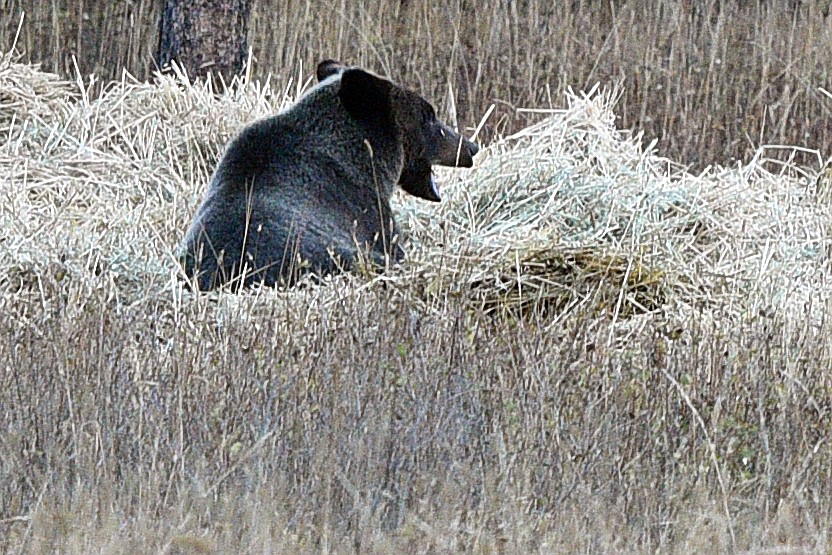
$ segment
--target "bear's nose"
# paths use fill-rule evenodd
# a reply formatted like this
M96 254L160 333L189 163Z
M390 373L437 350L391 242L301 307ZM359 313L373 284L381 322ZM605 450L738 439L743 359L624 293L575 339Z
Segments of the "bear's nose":
M466 139L467 144L469 152L472 157L477 154L479 150L479 146L475 143L471 141Z

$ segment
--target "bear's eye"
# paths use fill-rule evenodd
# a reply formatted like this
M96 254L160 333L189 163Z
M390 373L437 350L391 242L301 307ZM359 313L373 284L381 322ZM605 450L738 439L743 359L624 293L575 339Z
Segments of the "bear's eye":
M444 138L446 136L446 132L445 129L440 127L439 130L440 135Z
M425 121L433 121L436 119L436 115L435 111L432 106L428 103L424 103L422 106L422 116Z

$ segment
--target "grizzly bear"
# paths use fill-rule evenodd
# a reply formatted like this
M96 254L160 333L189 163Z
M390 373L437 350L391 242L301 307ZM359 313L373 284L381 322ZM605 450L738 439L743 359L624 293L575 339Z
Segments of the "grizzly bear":
M352 269L360 259L379 266L402 261L404 255L389 201L397 184L407 193L436 203L441 199L430 166L471 167L479 147L439 121L432 106L418 94L370 72L326 59L317 66L318 82L288 110L247 126L227 147L213 175L207 191L180 248L185 273L200 291L227 285L234 289L260 283L269 286L294 284L300 276L309 273L319 276Z

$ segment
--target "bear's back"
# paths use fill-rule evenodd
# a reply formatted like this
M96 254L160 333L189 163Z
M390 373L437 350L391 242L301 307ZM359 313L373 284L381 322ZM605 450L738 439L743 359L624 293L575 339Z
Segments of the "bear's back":
M311 91L289 110L249 125L229 144L212 178L210 186L184 242L186 271L189 276L200 274L197 280L200 289L209 289L236 278L246 268L249 273L243 285L261 281L268 285L283 282L290 284L304 271L326 274L336 270L339 264L349 269L358 249L370 249L376 262L383 262L384 254L392 252L396 260L404 255L400 249L391 250L390 243L395 232L388 200L400 165L395 152L370 152L364 138L367 131L345 114L337 100L337 80L328 80ZM299 268L297 261L308 261Z

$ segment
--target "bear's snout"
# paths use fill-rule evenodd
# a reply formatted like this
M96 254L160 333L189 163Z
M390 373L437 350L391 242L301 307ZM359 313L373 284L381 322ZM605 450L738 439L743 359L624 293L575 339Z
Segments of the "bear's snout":
M459 134L449 127L441 125L441 139L437 151L438 157L432 162L440 165L452 167L462 167L469 168L473 166L473 156L477 154L479 150L478 145Z
M463 143L468 150L470 157L473 158L479 151L479 147L475 142L471 141L466 138L462 137ZM471 167L473 164L473 160L471 160L471 165L464 167Z

